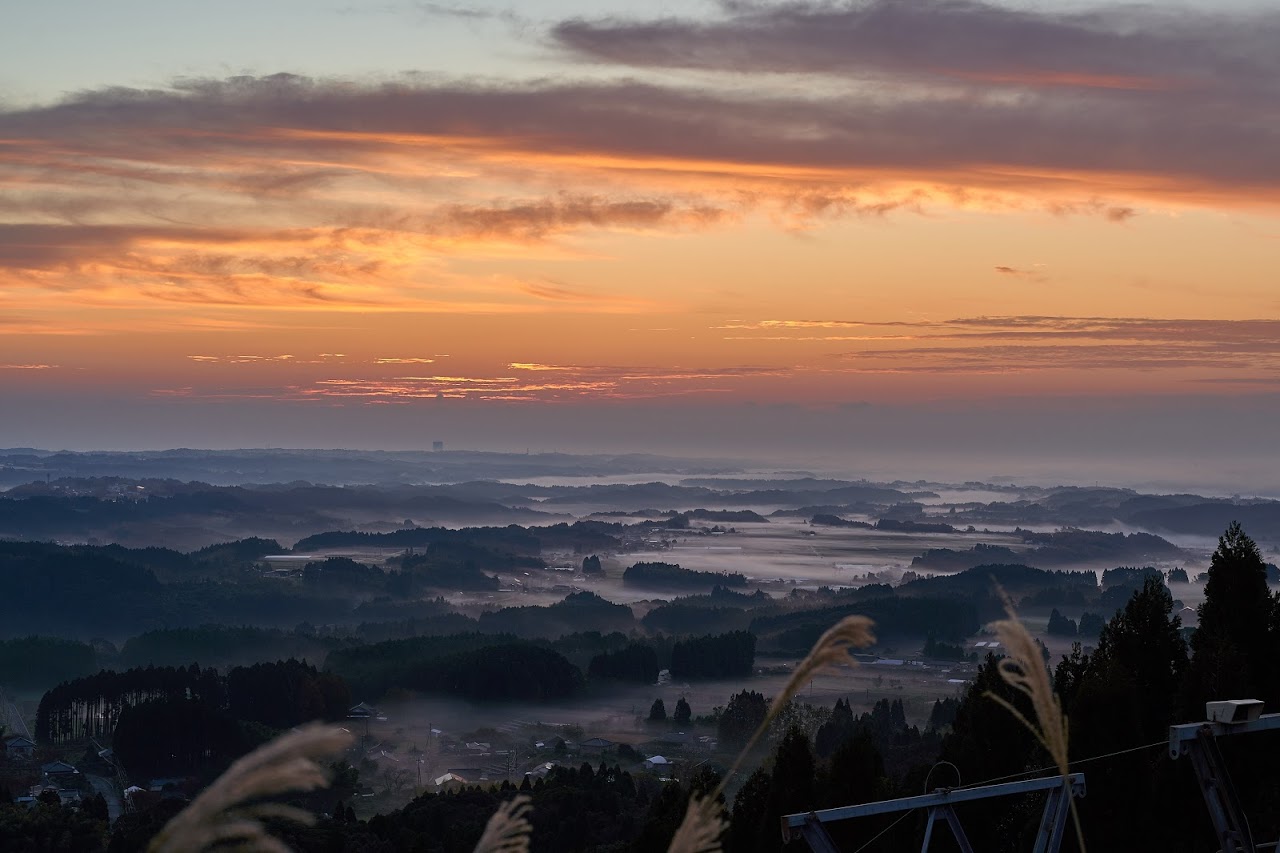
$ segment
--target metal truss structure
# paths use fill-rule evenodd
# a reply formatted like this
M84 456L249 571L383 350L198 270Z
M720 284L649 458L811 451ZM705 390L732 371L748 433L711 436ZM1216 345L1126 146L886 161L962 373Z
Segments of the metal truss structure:
M926 826L921 852L928 850L935 825L941 820L946 822L963 853L972 853L973 849L965 833L955 808L956 804L1005 796L1042 791L1048 791L1048 796L1034 847L1034 853L1056 853L1060 849L1071 797L1083 797L1085 793L1085 779L1083 773L1074 773L1067 777L1048 777L967 788L940 789L924 795L789 815L782 817L782 830L785 841L797 836L803 837L815 853L840 853L823 824L863 817L927 808Z
M1217 745L1217 738L1280 729L1280 714L1271 714L1241 722L1208 722L1170 726L1169 753L1174 760L1185 754L1191 761L1223 853L1255 853L1260 848L1255 843L1232 782Z

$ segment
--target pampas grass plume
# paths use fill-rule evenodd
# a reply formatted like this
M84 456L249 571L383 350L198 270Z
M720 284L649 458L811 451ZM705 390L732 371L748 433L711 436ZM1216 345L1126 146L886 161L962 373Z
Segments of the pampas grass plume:
M266 832L261 820L268 818L284 818L307 824L314 823L314 816L307 811L283 804L252 802L290 791L305 791L327 786L329 775L315 760L340 753L350 745L351 735L339 726L309 724L276 739L239 759L181 812L173 817L149 844L147 853L195 853L215 845L233 845L239 850L267 853L288 853L288 847Z
M1037 643L1019 619L1007 594L996 586L1004 602L1007 618L993 623L999 642L1008 654L997 662L998 672L1004 682L1028 697L1032 706L1034 721L1029 719L1007 700L988 691L985 695L1004 708L1032 733L1049 754L1063 779L1064 787L1068 785L1069 767L1069 722L1062 709L1059 698L1052 685ZM1068 791L1067 796L1069 802L1080 850L1084 851L1085 845L1074 800Z
M875 623L866 616L852 615L844 618L821 636L808 654L796 667L791 677L773 700L763 721L753 734L718 787L714 796L719 795L777 716L790 700L809 680L821 670L830 665L854 663L849 653L855 648L863 648L876 642L872 629Z
M723 806L715 796L705 797L694 794L690 798L686 813L669 846L668 853L718 853L722 849L721 838L725 829Z
M525 853L529 850L532 827L528 817L532 809L530 797L524 795L518 795L498 808L488 821L483 834L472 853Z

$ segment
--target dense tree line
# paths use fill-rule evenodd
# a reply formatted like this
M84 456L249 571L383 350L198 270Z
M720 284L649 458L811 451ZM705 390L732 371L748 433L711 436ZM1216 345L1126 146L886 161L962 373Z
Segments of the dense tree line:
M829 513L818 513L811 516L809 521L810 525L826 526L848 528L856 528L871 529L875 526L868 522L858 521L846 519L838 515Z
M214 713L228 713L233 720L246 720L277 728L287 728L314 719L342 719L350 705L350 693L340 678L295 660L233 668L224 678L214 669L197 666L135 668L122 672L106 671L65 682L46 692L39 703L34 734L39 742L57 744L93 738L111 738L129 710L150 703L168 704L193 701Z
M780 611L784 605L759 589L749 593L716 584L708 594L680 596L669 603L661 604L649 610L640 621L647 630L683 635L708 633L725 633L737 630L745 630L754 616ZM885 590L892 594L891 588L884 586Z
M372 533L353 531L337 531L318 534L299 540L293 548L297 552L342 548L421 549L436 547L477 547L492 555L520 556L535 559L539 557L542 551L568 547L600 551L617 549L621 542L615 535L621 531L620 525L589 521L570 524L561 523L544 527L524 527L514 524L503 527L471 527L456 529L440 527L403 529L385 533Z
M570 593L562 600L552 605L513 607L483 612L478 619L479 630L494 633L510 633L529 638L557 637L569 633L595 631L606 633L618 631L629 632L635 628L634 614L629 606L613 603L589 591Z
M215 708L223 704L224 696L223 682L215 670L192 667L149 667L132 669L119 673L108 670L60 684L46 692L39 703L34 734L38 742L55 744L78 741L91 737L110 738L124 709L156 699L199 698Z
M539 640L538 643L554 650L583 670L587 670L592 659L598 656L620 651L639 642L627 634L620 632L581 631L565 635L553 641ZM669 647L665 637L655 637L639 643L653 650L655 657L655 664L661 668L664 653L669 662Z
M422 637L336 650L329 655L324 668L341 676L355 695L367 698L380 697L392 688L443 694L476 701L517 700L546 701L571 697L584 685L581 671L556 651L507 636L470 634L447 637Z
M30 636L11 640L0 640L0 686L19 690L44 689L54 684L91 673L97 669L97 657L93 648L85 643L60 638Z
M381 569L343 557L330 557L322 561L309 562L303 567L302 578L304 584L331 589L336 592L351 591L380 590L386 585L387 575Z
M874 529L885 531L915 533L951 533L955 531L953 526L944 522L933 522L908 519L881 518L875 521Z
M879 639L903 635L926 636L930 634L947 641L959 641L975 633L980 625L977 608L972 601L956 598L888 596L854 601L836 606L759 616L752 620L749 630L758 637L762 646L786 652L805 653L824 631L844 616L855 614L865 615L875 620Z
M317 671L315 667L296 660L289 660L233 668L227 674L225 682L227 712L235 719L254 721L276 729L286 729L314 719L337 720L344 719L353 702L350 690L344 681L333 673Z
M502 572L513 572L546 568L546 562L537 554L511 548L505 536L495 543L482 538L464 538L458 536L433 542L423 552L407 554L399 560L402 569L412 569L418 567L472 564L483 571ZM541 550L541 541L534 538Z
M727 634L689 638L675 643L672 649L670 667L673 678L749 678L753 673L756 645L755 635L745 631L735 631Z
M197 627L161 629L145 632L126 641L119 652L118 665L128 668L143 666L178 666L193 660L207 666L223 666L244 664L261 661L294 658L321 661L332 648L356 643L356 640L317 636L313 630L287 630L239 626L206 624Z
M427 692L444 693L473 701L527 701L542 702L569 699L580 690L584 682L581 671L556 651L523 643L513 643L464 652L430 662L416 669L404 687Z
M626 569L623 575L624 584L657 588L676 588L699 587L708 589L716 585L741 587L747 584L747 578L739 573L722 573L697 571L683 568L679 565L661 562L639 562Z
M1160 570L1153 567L1138 568L1130 567L1118 567L1102 571L1101 584L1104 589L1116 586L1121 586L1131 589L1141 588L1148 578L1154 578L1163 582L1164 576Z
M1060 590L1062 594L1080 593L1084 601L1098 595L1096 575L1090 571L1069 571L1040 569L1018 563L994 563L988 562L953 574L919 578L903 584L897 588L897 594L906 596L961 597L975 602L980 608L979 616L984 620L998 618L1003 612L1003 603L995 592L992 581L1017 601L1028 595L1044 595L1046 590Z
M738 523L752 522L757 523L767 523L768 519L752 510L711 510L703 508L697 508L679 514L690 520Z
M658 678L659 670L657 654L651 646L640 643L631 643L625 648L612 652L603 653L592 658L588 668L588 677L592 679L609 679L644 684L654 684Z
M980 543L967 550L932 549L913 559L912 565L942 571L956 571L991 563L1014 563L1045 567L1076 563L1165 559L1176 558L1182 553L1176 546L1160 537L1144 533L1131 534L1081 530L1067 530L1045 533L1017 529L1024 542L1033 546L1030 550L1015 552L1007 547Z
M153 567L174 559L188 560L187 555L155 549L67 547L44 543L0 542L0 583L7 592L0 599L0 636L16 637L37 633L87 639L97 637L116 638L159 628L221 623L282 627L303 621L338 622L351 610L348 599L314 594L273 581L250 578L235 582L195 581L160 582Z
M657 606L646 613L640 622L649 630L678 634L687 634L704 631L726 632L746 629L751 623L752 613L740 607L715 607L685 604L676 602Z
M929 635L922 648L922 655L927 658L955 661L968 661L977 659L976 653L966 652L963 644L952 644L940 641Z
M196 698L170 697L150 700L124 709L113 734L112 746L120 762L134 778L141 780L158 777L191 775L211 779L224 769L236 758L248 752L256 745L256 740L229 712L212 707Z

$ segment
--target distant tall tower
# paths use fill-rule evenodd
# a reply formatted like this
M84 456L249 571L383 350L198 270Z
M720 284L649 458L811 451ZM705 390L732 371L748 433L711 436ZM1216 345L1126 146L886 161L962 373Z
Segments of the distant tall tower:
M432 441L432 448L433 452L442 452L444 449L444 441Z

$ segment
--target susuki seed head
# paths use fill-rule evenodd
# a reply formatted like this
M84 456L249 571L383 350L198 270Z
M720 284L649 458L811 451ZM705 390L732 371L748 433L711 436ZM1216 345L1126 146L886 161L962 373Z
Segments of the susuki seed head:
M855 663L849 653L855 648L863 648L874 643L873 620L861 615L850 615L841 620L821 636L808 654L798 665L778 696L773 699L765 718L742 750L715 792L718 796L766 731L774 719L807 681L824 668L830 665Z
M238 760L160 831L148 846L149 853L195 853L215 845L265 853L288 853L288 847L266 832L261 820L268 818L284 818L310 824L315 820L311 813L286 805L253 801L291 791L315 789L329 784L328 773L314 760L341 753L351 742L351 734L338 727L311 723L266 744Z
M528 817L532 809L530 797L521 794L498 808L487 823L483 834L472 853L525 853L529 850L532 827Z

